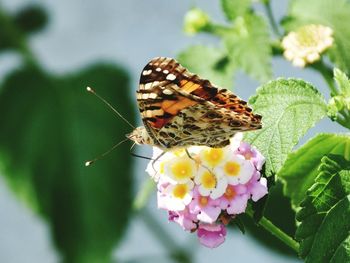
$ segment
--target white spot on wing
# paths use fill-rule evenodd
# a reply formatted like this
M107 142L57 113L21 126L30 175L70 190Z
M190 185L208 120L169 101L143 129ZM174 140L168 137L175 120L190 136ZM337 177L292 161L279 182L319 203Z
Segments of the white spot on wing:
M157 70L155 71L160 72L161 70L161 68L159 67L155 69Z
M167 80L171 80L171 81L176 79L176 76L173 74L168 74L166 78Z
M152 72L151 68L150 70L144 70L142 73L142 75L147 76L145 75L150 75Z
M166 95L171 95L174 93L170 90L168 89L165 89L164 91L163 89L163 93Z
M149 96L150 99L154 99L157 98L157 94L155 93L150 93Z
M164 75L165 74L168 74L170 72L167 70L163 70Z
M151 89L152 85L152 83L147 83L144 85L144 89Z

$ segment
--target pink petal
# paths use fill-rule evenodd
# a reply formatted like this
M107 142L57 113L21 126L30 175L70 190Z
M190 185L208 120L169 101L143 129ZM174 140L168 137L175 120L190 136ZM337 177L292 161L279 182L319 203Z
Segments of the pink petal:
M221 208L219 207L210 206L206 206L205 208L201 210L199 214L197 215L197 219L203 222L208 223L214 223L217 219L221 212Z
M257 201L268 193L267 186L267 179L262 177L259 181L253 182L250 185L249 189L252 195L252 200L256 202Z
M242 195L238 195L233 199L231 201L228 208L227 209L227 213L230 214L239 214L244 213L246 209L249 196L248 194L244 194Z
M189 213L188 209L186 208L185 210L181 211L169 211L169 218L168 216L169 221L172 221L178 223L184 230L189 231L193 230L197 227L196 222L197 222L196 215L194 214Z
M225 240L225 237L227 232L225 226L222 224L200 224L198 228L197 233L198 239L199 237L199 242L204 246L208 247L209 248L215 248L222 244Z

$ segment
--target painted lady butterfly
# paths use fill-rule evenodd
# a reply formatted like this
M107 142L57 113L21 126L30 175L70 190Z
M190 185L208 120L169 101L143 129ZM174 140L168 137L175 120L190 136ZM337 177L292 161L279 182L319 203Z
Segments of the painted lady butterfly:
M144 125L137 128L127 137L138 144L147 144L165 149L198 145L203 145L215 148L223 147L229 144L229 139L237 132L256 130L261 128L261 116L253 113L246 103L231 92L226 89L222 89L212 84L208 80L202 79L197 75L191 73L174 59L163 57L157 57L150 61L144 68L141 75L139 89L137 93L137 101Z

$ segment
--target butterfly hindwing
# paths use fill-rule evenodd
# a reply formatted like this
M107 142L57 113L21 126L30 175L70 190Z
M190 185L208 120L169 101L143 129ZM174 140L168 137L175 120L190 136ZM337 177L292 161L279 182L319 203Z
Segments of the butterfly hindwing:
M160 57L152 60L146 65L141 74L139 89L137 93L137 99L142 118L147 131L154 141L159 143L163 147L170 148L178 146L199 145L205 145L213 147L220 147L225 145L228 141L237 131L252 130L261 128L261 116L253 114L246 102L240 99L230 91L218 87L190 72L173 59L169 58Z

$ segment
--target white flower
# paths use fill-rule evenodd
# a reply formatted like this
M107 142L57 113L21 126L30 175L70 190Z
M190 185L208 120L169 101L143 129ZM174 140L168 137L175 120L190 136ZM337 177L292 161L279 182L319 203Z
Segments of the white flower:
M146 170L145 170L155 182L158 182L161 175L164 174L164 163L168 160L170 160L176 157L172 152L165 152L164 154L164 151L156 147L153 147L153 154L152 159L148 164ZM160 158L158 156L162 155Z
M182 184L174 184L176 185L171 184L167 185L163 190L164 191L159 192L158 199L159 204L162 204L161 207L165 206L167 210L174 211L181 211L185 209L186 205L188 205L192 200L193 192L192 190L194 186L194 184L192 180L191 180L186 183Z
M219 165L224 161L226 156L225 156L228 150L228 147L224 148L214 148L204 147L203 150L201 150L199 154L200 158L201 164L208 168L213 168Z
M164 163L164 174L165 178L167 178L170 183L174 184L178 183L182 184L186 183L192 179L195 175L197 171L197 164L191 159L187 156L182 156L180 157L173 157L175 158L169 160Z
M222 174L226 176L228 183L232 185L243 184L247 183L251 178L252 177L255 170L255 168L253 164L249 160L245 160L245 158L244 157L240 155L236 155L232 154L229 159L228 157L223 164L218 167L214 169L214 173L218 174Z
M303 67L307 64L312 63L320 59L320 54L330 47L333 43L334 40L332 36L333 32L331 28L321 25L310 24L299 28L296 32L291 32L283 38L282 42L282 46L284 49L284 55L286 59L292 61L293 65L299 67Z
M213 173L207 169L201 166L194 180L197 186L198 185L199 185L198 192L203 196L209 196L213 199L216 199L222 196L225 192L227 185L227 181L226 177L222 176L219 176Z

